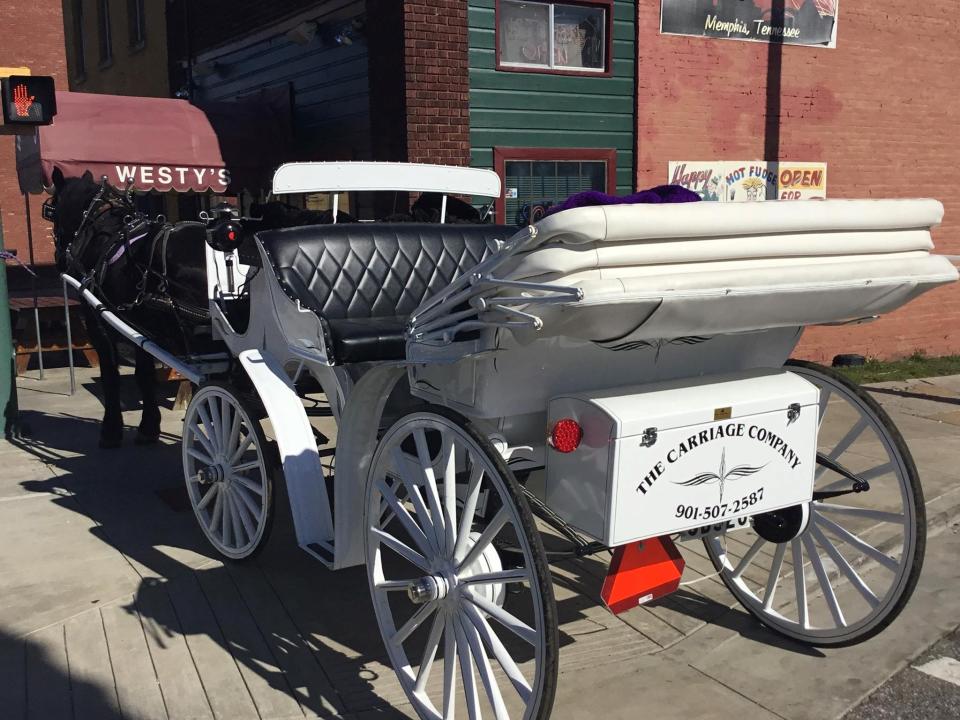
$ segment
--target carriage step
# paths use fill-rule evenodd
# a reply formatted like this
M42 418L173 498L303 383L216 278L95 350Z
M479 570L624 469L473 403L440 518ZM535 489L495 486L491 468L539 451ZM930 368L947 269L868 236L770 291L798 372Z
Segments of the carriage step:
M307 544L304 548L309 553L329 567L333 566L334 558L334 554L332 548L320 543L315 542Z
M304 408L305 414L309 417L332 417L334 412L329 408Z

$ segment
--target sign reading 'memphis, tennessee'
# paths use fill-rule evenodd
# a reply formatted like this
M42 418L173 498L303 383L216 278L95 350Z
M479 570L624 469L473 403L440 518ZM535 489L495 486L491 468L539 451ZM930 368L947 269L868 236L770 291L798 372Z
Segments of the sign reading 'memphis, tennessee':
M827 47L835 47L839 0L662 0L661 17L661 32L665 33L750 41L771 42Z
M732 423L716 425L689 436L674 447L670 448L661 459L652 466L635 489L642 494L646 494L655 483L669 472L670 467L698 448L722 439L747 438L755 442L769 447L780 456L788 469L795 470L802 464L800 456L786 441L775 432L756 424ZM762 469L764 465L731 465L727 470L725 452L717 480L721 483L727 480L752 475ZM690 484L687 478L677 478L676 483L683 485ZM716 473L701 473L712 477Z

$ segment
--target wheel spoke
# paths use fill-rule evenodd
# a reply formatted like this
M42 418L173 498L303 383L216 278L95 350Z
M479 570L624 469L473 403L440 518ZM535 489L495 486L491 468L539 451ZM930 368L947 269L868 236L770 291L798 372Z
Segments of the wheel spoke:
M261 522L262 516L262 509L254 500L250 492L246 488L241 485L236 485L234 488L244 507L248 509L252 518L257 525Z
M456 672L458 650L452 615L446 615L444 623L444 669L443 686L444 690L443 699L443 719L453 720L456 695Z
M839 458L859 437L868 426L868 421L865 416L861 416L857 422L837 444L828 455L830 459L835 460Z
M225 452L229 447L228 442L232 424L231 413L232 408L226 397L219 398L220 412L220 422L221 442ZM215 412L214 407L215 403L211 397L211 413Z
M245 476L239 475L235 473L231 473L230 477L232 481L238 484L261 497L263 496L264 492L263 487Z
M525 568L519 568L494 572L482 573L458 578L460 584L464 585L485 584L499 584L529 582L531 577Z
M241 531L245 532L246 528L241 519L239 509L237 506L237 501L232 492L228 489L226 493L227 497L226 501L229 506L234 545L238 548L245 544L241 535ZM246 543L252 538L247 536Z
M837 627L847 627L847 623L838 602L820 556L810 533L803 533L802 540L809 557L825 600Z
M524 703L529 704L532 697L532 689L506 648L483 616L476 608L469 604L464 604L463 609L487 646L490 650L508 677Z
M751 563L767 541L761 537L758 538L745 554L731 575L731 578L735 579L739 578L746 569Z
M827 408L831 394L831 389L821 387L820 389L818 423L818 431L822 424Z
M218 491L215 500L213 508L210 514L210 519L207 528L210 534L215 534L221 525L223 514L222 516L223 493Z
M414 691L416 693L423 692L431 671L443 632L445 615L441 611L434 614L430 631L418 671Z
M899 568L899 563L886 555L849 531L823 515L816 508L813 512L815 522L821 525L840 539L846 542L891 571L896 572Z
M536 647L537 639L537 634L535 630L518 618L499 606L483 597L474 593L468 589L464 593L464 597L484 612L491 616L504 627L531 645Z
M238 408L234 411L227 443L225 447L225 452L232 452L232 450L237 445L241 428L241 414Z
M801 544L799 540L795 539L791 541L792 556L794 568L794 574L795 588L798 610L798 621L802 629L808 629L808 610L806 586L803 568L803 560Z
M377 488L390 507L401 524L424 556L432 554L432 549L427 537L399 501L384 479L379 479L377 483ZM381 523L382 528L388 523Z
M461 561L454 560L457 564L457 568L458 574L462 572L464 568L470 567L509 521L509 510L505 504L497 513L477 539L475 543L465 558Z
M199 426L194 423L190 428L193 438L200 442L210 459L206 464L212 464L213 462L212 458L216 453L213 445ZM190 449L196 449L194 448L188 448L188 453Z
M228 500L225 493L220 494L224 496L221 505L221 534L223 545L227 547L231 547L232 531L232 520Z
M235 510L235 514L239 519L245 531L248 543L254 539L256 527L256 522L251 522L252 517L255 521L255 516L239 497L241 492L231 489L229 492Z
M229 463L231 466L235 465L246 452L254 443L254 435L251 430L240 442L237 449L229 459Z
M382 543L409 562L415 565L426 573L430 573L428 561L419 553L414 550L404 543L388 533L377 528L370 528L370 532Z
M438 607L438 602L435 599L419 607L418 609L407 621L388 641L395 646L401 646L413 632L423 624L426 620Z
M445 437L444 446L446 465L444 471L444 522L447 553L452 554L456 541L456 521L457 517L456 510L456 446L454 436L451 434Z
M469 720L481 720L481 712L473 667L473 662L470 648L467 642L462 627L454 616L451 620L455 631L457 640L456 645L464 688Z
M213 459L206 454L192 447L187 447L186 451L188 455L203 464L209 466L215 464Z
M446 540L443 513L441 509L439 495L435 473L430 457L424 428L417 428L413 433L419 461L424 481L424 486L435 530L439 548L442 552L446 552Z
M774 601L775 593L779 581L787 545L782 543L776 546L770 572L765 590L763 602L763 609L766 611L770 610Z
M827 553L835 564L864 599L872 608L876 608L881 601L856 571L843 556L834 544L820 529L816 524L811 524L810 530L817 542Z
M484 470L480 465L476 464L471 469L467 490L454 553L454 559L461 558L466 551L466 547L470 534L480 494Z
M232 466L232 472L237 473L246 472L250 470L255 469L260 467L260 463L259 459L238 465Z
M202 510L215 498L218 493L220 487L219 484L213 483L197 504L197 509Z
M210 450L212 455L216 455L218 450L223 449L217 446L220 441L219 430L213 423L205 407L205 403L198 403L196 408L205 429L211 444Z
M461 616L459 620L462 629L476 662L479 675L494 713L496 720L509 720L509 714L504 703L503 697L477 630L471 622L465 622Z
M408 465L413 461L398 447L392 450L392 459L400 480L406 489L407 493L423 532L427 538L434 553L439 553L440 544L439 531L424 502L417 483L409 476Z
M904 514L867 509L823 502L818 502L812 507L819 512L823 511L888 523L903 524L906 518Z

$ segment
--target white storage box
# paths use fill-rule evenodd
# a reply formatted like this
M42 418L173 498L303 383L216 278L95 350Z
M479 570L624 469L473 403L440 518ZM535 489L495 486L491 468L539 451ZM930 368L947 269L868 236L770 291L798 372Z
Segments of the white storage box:
M546 468L546 501L549 507L579 530L611 546L715 524L811 501L816 460L819 390L812 384L791 372L765 370L588 393L574 393L552 399L548 407L548 428L563 418L573 418L583 429L582 443L574 452L562 453L548 446Z

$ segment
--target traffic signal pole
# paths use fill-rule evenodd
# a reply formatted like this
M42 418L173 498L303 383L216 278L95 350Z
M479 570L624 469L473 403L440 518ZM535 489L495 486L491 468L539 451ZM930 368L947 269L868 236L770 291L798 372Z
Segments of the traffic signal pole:
M2 214L0 217L0 430L7 439L18 431L18 407L17 403L14 355L10 317L11 319L6 280L6 263L3 240Z

